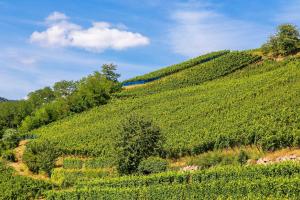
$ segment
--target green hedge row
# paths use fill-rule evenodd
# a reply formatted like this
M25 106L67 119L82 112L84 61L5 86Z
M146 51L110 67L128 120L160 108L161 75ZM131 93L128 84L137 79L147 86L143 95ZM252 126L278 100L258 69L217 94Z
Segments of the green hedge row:
M300 189L300 176L287 178L265 178L258 180L246 180L218 181L210 181L201 183L166 185L158 185L146 187L122 188L95 188L64 191L60 191L56 192L52 191L47 194L47 199L50 200L76 199L80 200L82 199L89 200L96 199L115 200L119 199L126 200L138 199L151 200L176 200L180 199L184 200L199 199L252 199L253 196L256 199L282 199L286 198L291 199L299 199Z
M169 172L144 176L127 176L115 178L105 179L96 179L89 181L82 181L77 184L77 188L88 187L110 187L114 188L127 187L137 187L155 185L161 185L193 183L198 183L210 181L214 180L231 181L237 179L249 180L254 179L260 179L266 177L289 177L295 175L300 174L300 164L296 163L283 163L274 165L266 166L259 165L242 167L243 166L229 166L219 167L203 170L192 172Z

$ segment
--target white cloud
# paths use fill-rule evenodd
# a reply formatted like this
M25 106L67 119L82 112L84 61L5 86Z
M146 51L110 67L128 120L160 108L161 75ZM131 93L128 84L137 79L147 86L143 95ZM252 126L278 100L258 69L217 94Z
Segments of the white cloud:
M79 25L69 22L67 16L61 13L55 12L46 19L48 27L45 31L40 32L36 31L31 34L30 40L32 43L36 43L42 46L47 47L75 47L84 49L90 51L101 52L107 49L121 50L133 47L148 45L150 42L148 38L144 36L139 33L135 33L113 27L110 23L104 22L94 22L90 28L85 29Z
M66 20L69 18L63 13L57 12L53 12L53 13L49 15L46 19L46 22L52 22L64 20Z
M236 20L225 16L213 10L206 8L194 9L190 7L187 9L179 9L174 11L171 17L175 23L170 27L169 36L172 48L174 52L190 57L209 52L225 49L238 50L259 47L266 39L270 32L268 27L241 20Z

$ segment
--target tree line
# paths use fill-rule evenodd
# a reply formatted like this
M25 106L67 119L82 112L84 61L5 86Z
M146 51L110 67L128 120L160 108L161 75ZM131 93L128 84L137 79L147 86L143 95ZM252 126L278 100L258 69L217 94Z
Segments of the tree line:
M12 148L17 145L18 140L22 138L23 133L47 124L75 113L79 113L95 106L106 104L111 97L112 93L120 90L121 86L117 79L121 76L116 73L116 65L112 64L104 64L101 71L97 71L92 74L85 77L78 81L68 81L64 80L56 83L51 87L46 87L29 93L26 100L0 102L0 149L4 150ZM17 129L19 131L13 131Z

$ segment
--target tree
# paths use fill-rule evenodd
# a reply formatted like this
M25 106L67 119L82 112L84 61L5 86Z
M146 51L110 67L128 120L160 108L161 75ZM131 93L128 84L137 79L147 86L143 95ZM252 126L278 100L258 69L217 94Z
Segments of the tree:
M147 158L151 156L156 156L162 153L163 138L161 134L160 130L157 126L153 125L152 121L141 116L135 115L131 115L123 122L120 128L120 137L115 147L118 149L118 170L120 174L131 174L137 172L139 164L142 160Z
M26 147L23 157L24 162L26 163L28 167L32 172L37 173L41 171L45 172L50 175L53 168L54 168L55 164L55 160L59 157L60 153L57 151L55 147L56 143L51 142L53 141L48 140L43 143L36 141L31 141Z
M54 94L56 97L57 98L62 97L64 98L72 94L76 89L76 82L72 81L70 81L62 80L64 81L56 82L53 87Z
M28 97L28 101L32 104L33 108L37 108L46 103L48 103L54 100L55 98L55 96L53 90L49 87L45 87L45 88L37 90L33 92L29 93Z
M270 54L273 56L286 56L295 53L299 51L300 39L300 35L298 30L296 26L291 24L282 24L284 25L280 25L277 29L277 33L273 36L271 36L268 42L262 46L262 50L265 55L269 55Z
M120 77L120 74L119 74L115 72L117 67L116 65L112 64L103 64L102 67L101 73L109 80L116 82L117 82L119 77Z
M73 94L70 96L69 101L71 111L76 113L81 112L89 108L90 108L104 104L110 99L110 94L115 91L114 90L116 83L112 81L107 79L104 75L98 72L93 72L95 73L83 79L79 82L77 91Z

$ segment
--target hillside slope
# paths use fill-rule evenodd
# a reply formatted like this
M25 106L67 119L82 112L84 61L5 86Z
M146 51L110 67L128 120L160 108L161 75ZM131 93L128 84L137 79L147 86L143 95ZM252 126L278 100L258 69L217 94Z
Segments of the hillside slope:
M50 140L56 148L67 154L78 154L102 157L114 163L115 153L114 143L118 135L118 124L130 113L137 113L151 117L161 128L163 133L166 137L165 149L167 156L174 157L190 154L196 154L216 148L224 148L237 145L262 144L270 140L281 148L285 146L291 146L298 141L299 136L300 106L300 60L290 60L281 62L266 61L260 64L253 64L226 76L194 86L176 89L151 95L125 99L116 99L107 105L95 108L82 114L76 115L34 131L39 137L35 142L40 142L49 145Z
M117 96L139 96L147 94L152 94L161 92L200 84L207 81L212 80L225 75L231 73L236 70L244 67L259 60L261 58L258 56L254 56L250 54L242 52L231 52L214 59L210 61L199 64L187 69L179 71L178 73L174 73L168 76L163 78L141 86L129 90L125 90Z
M230 52L225 50L223 51L214 52L199 56L178 64L172 65L149 73L144 75L129 79L123 82L126 83L136 81L140 81L152 79L154 80L155 79L161 78L180 71L186 69L190 68L196 65L207 62L214 59L226 54Z

